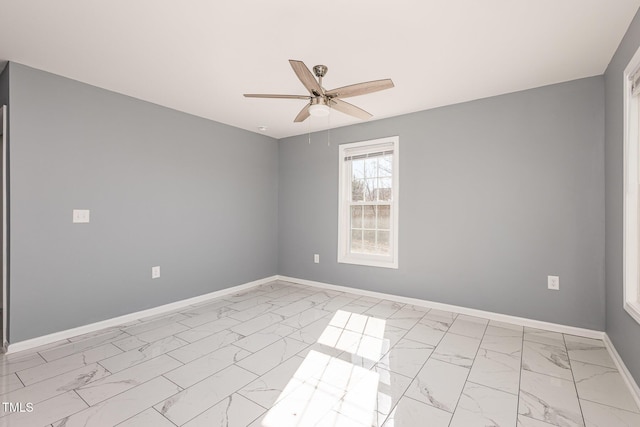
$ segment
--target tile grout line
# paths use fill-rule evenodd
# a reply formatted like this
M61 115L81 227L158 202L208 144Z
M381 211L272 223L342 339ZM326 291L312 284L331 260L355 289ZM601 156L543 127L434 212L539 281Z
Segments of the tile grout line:
M159 378L162 377L167 380L173 383L173 382L168 379L164 377L164 373L163 373L133 386L133 387L123 390L107 398L97 402L93 405L89 405L89 408L91 408L95 407L116 397L132 390L142 385ZM119 371L119 372L116 373L122 372L123 371ZM107 378L109 377L105 377L103 378ZM180 387L176 384L176 386ZM74 391L76 390L78 389L74 389Z
M87 406L87 408L91 407L93 405L91 405L77 392L78 388L76 388L72 390Z
M619 411L625 412L627 413L636 415L640 415L640 409L638 412L627 409L616 407L609 404L607 404L584 398L579 398L579 401L584 401L596 404L597 405L602 406L613 409Z
M93 405L89 405L88 407L76 412L64 418L70 418L70 417L79 413L96 407L103 404L116 397L135 389L136 388L155 380L161 377L166 380L174 384L174 383L163 376L165 374L162 374L142 382L128 389L119 392L101 401L97 402ZM161 402L158 402L151 405L151 408ZM76 389L72 390L78 394ZM143 409L146 410L150 408L148 407ZM176 393L168 397L172 396L178 393ZM119 423L125 422L124 420ZM180 388L177 384L176 386ZM167 399L162 399L163 401Z
M493 386L486 385L472 380L467 379L466 383L470 383L479 386L487 388L513 396L517 397L518 393L512 393L505 390L500 389Z
M169 398L185 390L187 390L186 389L182 387L169 378L165 376L167 374L179 368L179 367L174 369L163 373L164 374L159 375L159 377L162 377L176 386L179 390L178 392L170 396ZM211 375L215 375L215 372L214 374Z
M437 344L433 345L433 350L425 360L422 364L420 368L413 377L407 388L398 399L398 402L394 406L389 412L385 418L382 424L386 423L386 422L394 411L398 408L399 403L402 398L406 398L411 399L415 401L435 408L433 405L429 405L416 399L409 396L406 393L409 389L414 381L416 381L418 376L428 361L432 358L433 354L450 329L458 315L457 313L453 313L457 316L452 320L451 325L448 326L446 331L441 331L444 332L442 336L438 341ZM406 332L404 336L405 336L418 325L420 324L420 321L424 319L433 309L429 308L416 324ZM421 342L416 341L409 339L411 341L417 342L420 344L432 346L432 344L428 344ZM451 418L449 424L453 418L453 413L451 413ZM438 360L437 358L432 360ZM388 350L391 351L392 349ZM446 363L446 362L440 361Z
M518 388L516 406L515 423L516 427L519 423L520 408L519 410L521 391L523 366L524 354L525 330L523 326L522 334L522 338L520 350L520 360L518 372Z
M21 388L27 387L25 383L23 381L17 374L17 372L12 373L16 376L22 385L23 387Z
M70 390L66 392L59 395L53 396L38 403L42 403L60 396L67 393L72 392L86 404L88 405L87 408L83 408L71 414L61 418L51 423L51 425L53 425L60 421L68 418L91 407L82 399L75 390Z
M176 426L178 426L179 425L175 423L169 419L161 413L155 407L155 405L152 405L150 408L157 413L162 417L172 424ZM145 410L146 412L146 409Z
M21 388L4 393L2 394L7 394L21 390L28 387L36 386L45 381L52 380L56 378L70 373L77 370L82 369L93 364L99 365L102 368L109 374L108 376L112 375L112 373L101 365L100 365L99 361L96 361L69 371L60 373L52 377L46 378L28 385L25 385L19 377L18 378L23 385L23 387ZM97 379L82 385L84 386L100 379ZM64 391L59 394L50 397L50 398L54 397L64 394ZM75 390L81 387L78 387L71 390ZM49 399L49 398L44 400L45 401ZM40 364L36 366L41 366ZM105 376L101 378L106 378Z
M565 334L562 334L563 341L567 354L567 360L569 364L571 375L572 381L576 395L576 398L578 402L578 407L580 411L580 415L582 420L583 426L586 426L586 422L580 399L580 395L577 389L577 385L574 373L573 372L573 367L570 359L566 342Z
M464 391L466 387L467 383L469 383L469 377L478 354L480 350L480 347L485 336L489 324L488 320L484 328L482 336L479 341L474 357L471 362L471 364L461 391L459 395L454 408L452 414L449 424L450 427L453 421L455 414L458 409L458 406L463 395L464 395ZM457 321L457 316L456 319ZM452 325L453 327L453 322Z
M176 361L182 365L180 366L184 366L187 364L179 360L170 354L172 352L175 350L177 350L184 347L184 346L180 347L176 348L178 349L171 350L167 352L163 353L163 355L165 355ZM211 353L207 353L206 355L210 354ZM193 360L189 362L188 363L191 363ZM178 367L179 368L174 368L176 369L180 368ZM193 359L196 360L198 359ZM215 349L214 351L216 351ZM151 358L150 360L152 360Z

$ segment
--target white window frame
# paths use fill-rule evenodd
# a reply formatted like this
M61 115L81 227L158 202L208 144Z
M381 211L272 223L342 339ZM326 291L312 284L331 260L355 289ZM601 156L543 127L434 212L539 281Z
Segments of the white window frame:
M399 185L399 136L391 136L386 138L342 144L339 147L339 207L338 230L338 263L343 263L397 269L398 265ZM351 163L344 160L347 152L356 149L366 150L369 145L373 151L375 145L393 143L392 174L392 199L390 205L390 235L389 239L390 249L390 256L350 253L351 227L350 209L351 191Z
M640 95L632 96L632 83L630 79L640 68L640 49L638 49L625 70L623 75L624 129L624 167L623 190L624 199L623 228L623 265L624 273L623 280L624 308L630 316L640 323L640 292L639 284L640 276L639 272L640 264L639 255L640 223L639 211L640 187L640 166L639 162L640 150L640 115Z

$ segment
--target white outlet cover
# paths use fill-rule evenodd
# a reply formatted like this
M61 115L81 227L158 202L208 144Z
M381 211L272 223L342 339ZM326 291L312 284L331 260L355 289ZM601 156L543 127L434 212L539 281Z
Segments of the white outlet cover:
M156 266L152 267L152 279L159 278L160 276L160 266Z
M73 218L72 216L73 223L89 223L90 221L90 210L80 209L74 209L73 212Z
M319 254L314 254L314 263L319 263Z
M559 276L548 276L548 289L553 290L559 290Z

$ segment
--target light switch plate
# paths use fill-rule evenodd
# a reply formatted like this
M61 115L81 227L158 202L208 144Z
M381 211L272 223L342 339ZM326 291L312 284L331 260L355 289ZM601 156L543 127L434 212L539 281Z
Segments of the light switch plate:
M90 210L78 209L74 209L73 212L73 223L89 223L90 221Z
M160 276L160 266L156 266L152 267L152 279L159 278Z

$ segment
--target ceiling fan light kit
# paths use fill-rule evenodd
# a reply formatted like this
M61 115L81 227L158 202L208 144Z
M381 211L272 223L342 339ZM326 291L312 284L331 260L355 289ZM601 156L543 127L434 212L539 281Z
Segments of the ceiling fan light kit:
M316 117L325 117L329 115L330 111L330 107L326 103L324 99L319 97L315 97L317 98L312 98L309 107L309 115Z
M328 70L328 66L322 65L313 66L313 74L302 61L288 60L299 79L308 91L310 95L285 95L263 94L244 94L245 97L282 99L304 99L310 101L297 115L293 122L302 122L310 116L322 117L329 115L330 111L334 109L357 118L366 120L372 117L370 113L339 98L344 98L362 95L394 87L392 79L384 79L350 85L326 91L322 86L322 81Z

